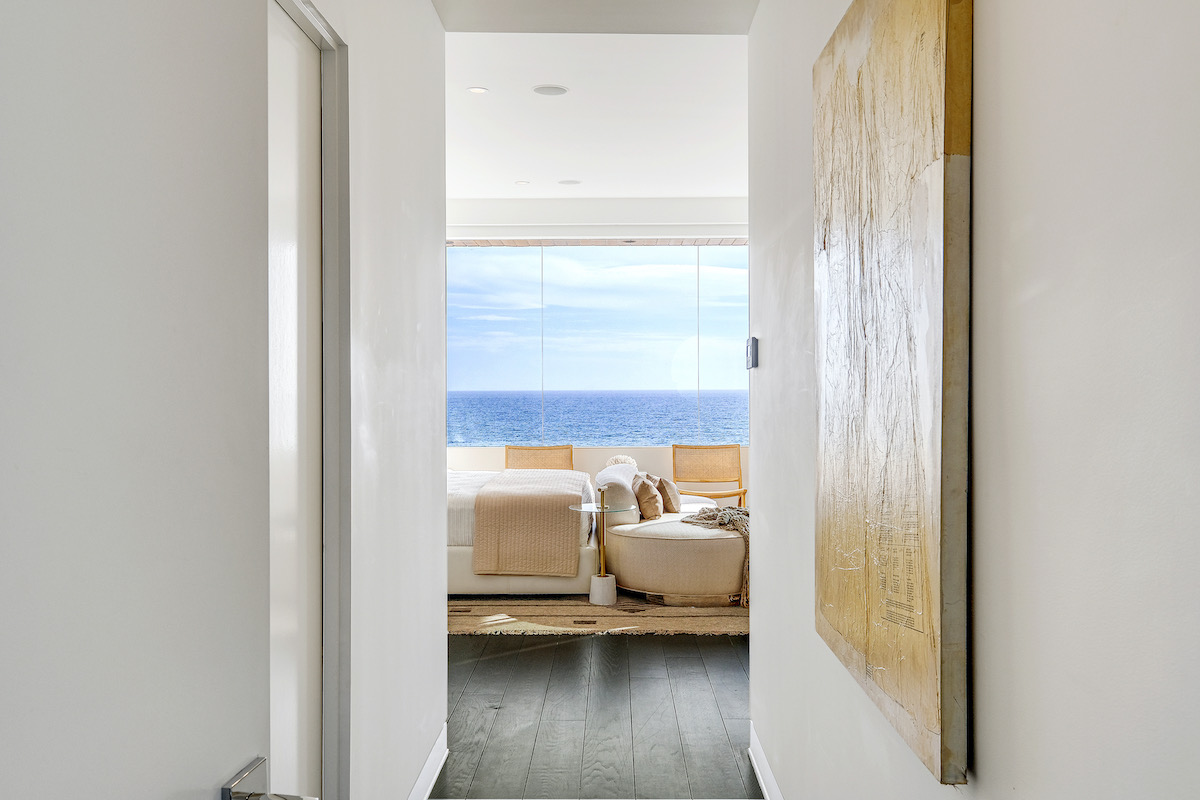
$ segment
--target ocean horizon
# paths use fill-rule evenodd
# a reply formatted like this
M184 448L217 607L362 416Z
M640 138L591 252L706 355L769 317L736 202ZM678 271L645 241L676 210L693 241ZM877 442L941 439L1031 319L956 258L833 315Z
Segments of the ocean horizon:
M578 446L668 446L672 444L748 444L749 403L747 390L544 391L451 391L447 393L447 445L457 447L519 445L529 446L567 444Z

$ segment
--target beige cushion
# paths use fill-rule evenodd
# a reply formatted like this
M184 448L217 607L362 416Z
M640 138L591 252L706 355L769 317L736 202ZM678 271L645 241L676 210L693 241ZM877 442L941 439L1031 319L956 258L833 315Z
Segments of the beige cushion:
M662 497L664 510L669 513L679 513L682 509L682 503L681 496L675 483L665 477L661 477L658 481L657 487Z
M663 512L662 496L650 478L642 474L637 474L634 479L633 484L634 493L637 499L642 517L647 520L652 520L660 518Z

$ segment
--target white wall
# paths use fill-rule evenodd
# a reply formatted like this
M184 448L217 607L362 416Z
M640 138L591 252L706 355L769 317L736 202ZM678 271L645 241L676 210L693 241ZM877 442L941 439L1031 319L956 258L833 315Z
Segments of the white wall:
M223 782L268 746L266 19L262 4L228 0L183 6L115 1L98 5L50 2L6 7L7 44L0 51L0 376L0 638L0 768L6 795L211 800ZM357 797L407 797L442 728L445 714L444 367L443 31L426 0L327 0L316 4L349 45L351 106L353 535L352 787Z
M1189 54L1200 11L1191 0L1170 0L1149 14L1122 3L977 2L975 24L973 374L974 759L967 788L939 788L813 631L813 504L811 64L847 5L845 0L762 0L751 33L751 333L761 338L761 367L752 374L756 603L752 612L751 711L756 731L784 796L809 798L936 797L1107 798L1192 796L1197 782L1187 767L1200 745L1194 721L1200 706L1194 666L1200 656L1200 591L1191 573L1200 557L1199 516L1200 344L1194 312L1200 300L1200 249L1194 212L1200 165L1193 134L1200 119L1200 63Z
M6 44L0 51L0 401L0 772L5 796L213 800L221 784L268 746L266 115L265 13L262 4L225 0L183 6L115 0L102 3L5 3Z
M347 42L349 59L351 230L351 464L352 480L351 763L350 790L354 798L407 797L442 730L446 718L445 383L445 334L444 31L429 0L344 0L317 5Z
M627 455L636 459L639 470L655 475L671 477L673 473L673 457L671 447L574 447L573 452L573 461L575 469L589 473L594 477L603 469L610 458L616 455ZM447 467L458 470L500 470L504 468L504 447L447 447ZM749 447L743 446L741 450L741 461L744 487L749 489ZM734 486L713 486L714 491Z
M747 232L747 201L745 197L625 198L453 199L448 201L447 237L454 239L696 238L745 237Z

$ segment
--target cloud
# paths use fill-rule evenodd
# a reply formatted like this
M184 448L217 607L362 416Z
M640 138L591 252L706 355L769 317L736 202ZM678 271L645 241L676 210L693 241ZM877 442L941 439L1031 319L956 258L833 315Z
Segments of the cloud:
M565 388L604 383L657 386L663 383L697 383L697 324L701 332L699 361L703 384L745 385L744 342L747 326L748 272L731 257L719 259L720 266L703 259L698 272L695 248L580 248L451 248L447 262L448 354L457 369L496 377L472 381L472 385L503 384L503 375L534 363L552 373L544 376Z
M451 331L447 341L448 356L450 359L476 351L492 354L506 354L514 358L520 359L530 354L538 355L542 341L540 335L521 335L508 331L485 331L473 333Z

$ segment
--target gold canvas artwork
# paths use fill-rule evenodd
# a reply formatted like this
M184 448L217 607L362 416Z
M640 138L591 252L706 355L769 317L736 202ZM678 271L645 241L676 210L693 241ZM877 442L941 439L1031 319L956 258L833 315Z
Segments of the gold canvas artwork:
M818 490L816 546L816 626L820 635L939 781L965 784L968 716L966 688L967 560L967 428L969 343L971 0L855 0L814 65L815 272L818 398Z

